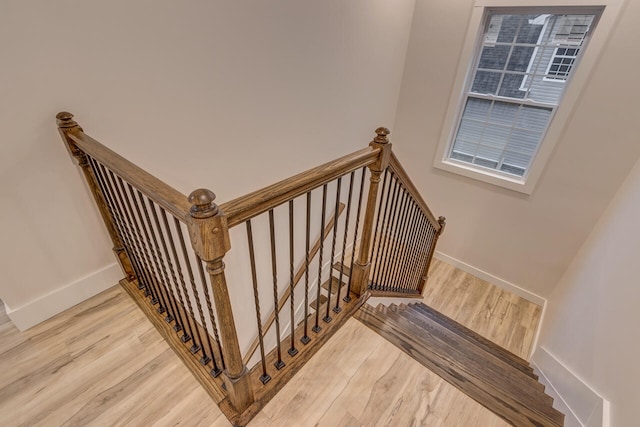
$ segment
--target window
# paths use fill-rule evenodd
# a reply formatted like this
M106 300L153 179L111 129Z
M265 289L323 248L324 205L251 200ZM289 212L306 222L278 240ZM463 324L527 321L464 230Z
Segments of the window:
M466 74L462 99L458 98L455 119L444 148L440 147L435 166L517 190L525 186L535 160L568 84L576 70L602 9L598 8L520 8L484 8L482 31L477 38L470 71ZM531 185L524 191L530 193ZM507 181L505 185L498 181Z

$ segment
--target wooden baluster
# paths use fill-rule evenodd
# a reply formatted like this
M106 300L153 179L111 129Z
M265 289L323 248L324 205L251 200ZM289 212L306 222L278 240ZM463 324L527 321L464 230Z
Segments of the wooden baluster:
M192 192L189 197L189 202L193 205L190 212L192 221L188 224L192 245L196 253L206 264L206 269L210 277L214 302L219 322L225 366L224 374L226 378L225 382L230 401L235 410L241 413L254 402L253 390L249 381L249 372L242 359L225 276L223 257L231 248L227 222L225 215L220 211L214 202L215 194L209 190L199 189Z
M75 144L69 136L75 133L83 133L82 128L73 119L73 114L66 112L59 112L56 117L59 132L71 156L75 158L82 170L86 180L109 234L113 244L113 251L116 256L123 271L129 281L134 281L136 278L132 264L126 252L121 239L118 233L113 219L109 211L105 197L100 188L96 178L90 166L87 155Z
M360 296L366 290L369 278L369 274L371 266L369 256L371 248L376 202L381 175L387 167L389 163L391 154L391 145L388 138L390 132L387 128L381 127L375 130L377 136L371 141L370 146L381 150L377 161L369 166L371 172L370 183L367 201L360 245L357 259L353 264L351 272L353 279L351 283L351 291Z

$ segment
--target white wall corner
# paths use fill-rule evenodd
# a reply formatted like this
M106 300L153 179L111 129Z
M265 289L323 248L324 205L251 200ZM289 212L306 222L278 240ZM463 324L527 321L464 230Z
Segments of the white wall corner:
M539 306L544 307L546 303L546 299L532 292L518 286L508 281L491 274L446 254L436 250L434 255L437 259L454 266L464 271L490 283L498 287L521 297Z
M28 329L101 292L117 284L124 276L118 264L113 263L74 282L53 291L21 306L16 308L5 305L7 314L17 328L21 331Z
M609 427L609 402L601 396L575 374L565 365L543 347L537 347L531 361L541 383L545 385L547 394L554 399L554 408L565 414L565 427Z

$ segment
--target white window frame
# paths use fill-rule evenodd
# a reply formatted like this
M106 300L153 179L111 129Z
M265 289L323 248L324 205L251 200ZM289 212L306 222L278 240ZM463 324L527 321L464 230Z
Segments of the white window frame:
M436 168L477 180L526 194L531 194L540 178L544 168L561 136L579 96L605 45L608 37L614 28L615 22L623 4L623 0L547 0L544 7L536 6L534 0L476 0L461 54L453 88L450 98L433 164ZM575 69L549 125L527 172L523 177L511 176L486 168L448 158L450 151L468 94L467 87L468 81L475 70L476 59L479 55L484 29L485 18L491 10L500 8L499 13L552 13L556 14L569 13L592 13L596 15L593 25L598 27L588 40L588 45Z

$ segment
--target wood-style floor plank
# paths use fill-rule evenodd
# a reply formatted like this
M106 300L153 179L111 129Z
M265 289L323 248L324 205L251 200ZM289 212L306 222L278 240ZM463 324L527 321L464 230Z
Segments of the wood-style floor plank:
M168 348L151 324L121 288L115 287L23 333L19 332L11 323L0 324L0 426L103 426L107 425L154 426L227 426L231 425L181 362ZM409 357L354 319L350 319L251 422L248 426L341 426L346 427L407 425L445 427L461 426L504 427L505 422ZM435 259L423 300L431 306L522 357L527 358L540 316L540 308Z

